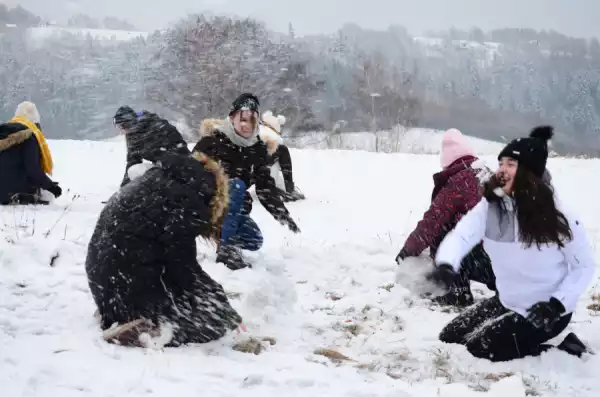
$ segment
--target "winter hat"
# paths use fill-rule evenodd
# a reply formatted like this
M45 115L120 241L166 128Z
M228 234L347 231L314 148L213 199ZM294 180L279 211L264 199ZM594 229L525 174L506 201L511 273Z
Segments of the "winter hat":
M15 117L21 117L35 124L40 124L40 115L35 104L29 101L24 101L18 105L15 113Z
M282 115L274 116L271 111L268 111L263 114L261 119L262 123L273 130L279 135L281 135L281 126L285 124L286 120L285 116Z
M254 95L250 93L243 93L234 100L230 107L229 117L236 112L242 110L250 110L254 112L259 113L259 108L260 104L258 98Z
M447 168L457 160L465 156L473 156L474 154L466 139L462 133L457 129L452 128L446 131L442 137L441 160L441 165L443 168Z
M548 155L548 142L553 136L553 126L538 126L533 129L527 138L517 138L512 141L502 150L498 156L498 161L503 157L509 157L518 161L519 165L528 169L541 179L545 172Z
M131 107L127 106L120 106L116 112L113 119L113 123L115 126L119 125L126 129L133 127L138 119L138 115L136 113Z

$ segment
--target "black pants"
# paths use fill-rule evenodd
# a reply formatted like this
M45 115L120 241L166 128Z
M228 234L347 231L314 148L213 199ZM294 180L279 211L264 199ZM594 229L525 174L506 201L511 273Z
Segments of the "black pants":
M282 172L285 184L286 190L288 193L293 191L295 186L294 187L292 164L291 155L287 146L280 144L273 156L273 164L278 161Z
M479 244L462 260L459 275L456 280L456 288L465 292L470 292L470 280L476 281L485 284L489 289L494 291L496 290L495 281L495 276L493 272L491 260L481 244Z
M572 314L561 317L555 324L551 331L547 332L542 329L537 329L522 316L505 308L497 296L485 300L466 310L449 323L440 333L439 338L442 342L466 345L468 351L475 357L488 359L495 362L511 360L528 356L536 356L552 347L543 343L559 335L569 324Z

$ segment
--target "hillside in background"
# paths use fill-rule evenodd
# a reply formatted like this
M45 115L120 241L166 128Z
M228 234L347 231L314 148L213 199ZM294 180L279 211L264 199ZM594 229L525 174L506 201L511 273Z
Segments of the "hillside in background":
M204 117L219 117L226 114L228 104L240 91L252 91L260 96L263 108L287 115L289 131L331 131L335 125L344 125L343 132L372 131L391 131L397 126L439 129L458 128L467 134L489 140L501 141L526 134L535 124L546 123L557 126L555 148L559 153L598 155L600 151L600 45L598 41L572 38L553 32L514 29L431 32L428 37L412 37L401 25L379 30L368 30L352 24L345 25L336 34L297 37L292 25L286 33L271 33L260 21L212 16L190 16L164 31L139 32L126 21L112 19L97 21L84 15L74 16L66 27L53 26L22 9L17 13L0 10L0 22L6 25L0 32L0 50L4 56L0 60L0 117L8 118L20 100L29 99L36 101L44 115L44 129L53 138L102 139L112 135L111 117L118 106L126 103L136 108L147 108L194 129ZM17 22L26 28L5 28Z

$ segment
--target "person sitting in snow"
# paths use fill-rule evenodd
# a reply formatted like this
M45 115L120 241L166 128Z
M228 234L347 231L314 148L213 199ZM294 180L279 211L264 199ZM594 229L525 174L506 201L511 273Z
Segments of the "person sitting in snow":
M442 170L433 175L434 186L432 194L431 205L408 238L396 259L398 265L402 266L402 261L409 257L416 257L429 247L431 259L434 258L439 245L448 232L452 230L461 218L481 200L481 184L478 174L482 172L482 167L477 165L478 161L462 133L454 128L445 132L442 139L441 158ZM477 243L469 254L465 256L461 265L461 270L446 294L432 299L437 304L463 306L473 304L473 297L470 287L470 280L478 281L487 285L489 289L495 290L495 279L489 258L482 245Z
M553 136L553 128L542 126L533 129L529 137L512 140L498 155L499 167L496 173L485 185L484 197L457 225L445 238L437 251L435 279L442 284L451 284L460 272L464 257L483 239L485 248L492 260L498 294L477 304L454 319L441 332L439 337L442 342L463 344L472 355L494 361L506 361L527 356L536 356L553 347L545 342L558 336L569 324L578 301L592 279L596 265L591 247L581 219L566 209L543 176L548 156L548 140ZM586 346L571 332L557 348L580 357L586 350Z
M246 93L239 96L231 105L229 116L223 120L208 119L203 121L200 130L200 139L192 151L202 153L220 163L229 177L229 208L223 224L221 238L216 261L235 271L249 266L240 254L242 249L255 251L261 248L263 241L262 234L258 226L250 216L253 201L248 189L255 183L258 199L277 221L288 226L295 234L300 231L283 202L273 179L270 174L269 157L277 150L278 142L272 139L263 142L259 135L259 102L255 95Z
M123 179L121 183L121 187L125 186L130 180L128 173L129 168L134 165L143 163L144 159L151 162L164 152L169 151L185 155L191 154L187 144L177 129L166 120L153 113L145 111L140 112L136 112L128 106L121 106L117 111L113 119L113 122L119 133L125 135L127 149L126 168Z
M305 197L297 188L294 184L291 154L288 147L283 144L283 139L281 136L281 126L285 124L286 118L282 115L274 116L271 111L267 111L262 115L259 135L264 142L270 139L276 140L278 144L277 150L270 157L271 175L274 179L278 188L279 188L284 202L303 200ZM283 185L281 182L280 174L283 176Z
M48 146L40 125L40 115L34 103L26 101L19 104L14 117L6 123L0 125L0 205L17 204L48 204L48 201L41 199L41 189L48 191L57 198L61 196L62 190L58 183L51 180L49 176L53 171L53 160Z
M100 316L104 339L109 342L147 348L152 341L171 347L189 343L205 343L222 337L227 331L236 329L241 323L241 317L231 306L222 287L205 273L197 261L196 236L215 241L220 238L220 226L227 207L228 195L227 177L216 163L197 152L193 157L166 152L156 158L152 167L148 169L140 164L131 167L144 169L134 173L134 178L110 198L100 215L89 244L85 263L89 286Z

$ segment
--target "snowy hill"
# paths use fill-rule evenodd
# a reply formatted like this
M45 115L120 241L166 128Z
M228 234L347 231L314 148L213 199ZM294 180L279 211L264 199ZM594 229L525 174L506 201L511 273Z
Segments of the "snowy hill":
M406 129L398 128L391 131L381 131L376 134L369 132L346 132L336 135L324 132L318 132L301 135L297 137L285 137L287 144L293 147L319 149L330 148L350 150L362 150L372 152L410 153L417 154L439 154L441 146L443 131L419 128ZM481 155L498 154L505 144L468 136L466 137L475 152Z
M148 36L148 32L141 32L118 30L100 29L71 28L55 26L46 26L42 27L33 27L27 29L28 38L38 44L50 38L59 38L64 35L71 35L76 37L85 38L89 36L96 40L119 41L127 41L139 38L145 38Z
M539 357L496 364L473 358L462 346L441 344L436 335L455 314L433 311L409 289L412 285L394 285L395 255L429 202L432 185L431 174L439 169L438 155L384 154L335 150L293 150L295 180L309 199L287 205L303 232L294 236L278 223L257 203L252 213L265 234L265 247L250 256L255 268L232 272L215 262L214 248L199 241L199 258L204 269L222 284L244 320L249 332L229 335L218 342L176 349L146 350L124 348L104 343L93 315L95 308L89 292L84 266L86 248L102 204L120 185L125 159L123 142L49 141L56 163L54 178L62 184L64 195L47 207L0 207L0 383L6 396L167 396L293 396L368 397L434 396L451 397L596 396L600 386L597 374L600 355L579 359L554 350ZM578 207L597 251L600 214L597 210L598 191L581 195L581 181L594 180L600 171L600 160L550 159L549 166L562 199ZM568 330L577 332L594 350L600 350L597 311L587 309L598 286L597 279L581 302ZM274 337L277 343L259 355L236 352L230 346L249 335ZM333 349L355 360L338 362L314 353L323 348ZM475 285L476 300L489 293L482 285ZM495 164L495 155L489 154L488 163Z
M454 49L468 51L479 57L481 67L487 66L501 55L502 44L495 42L480 42L464 40L446 40L441 38L423 37L414 37L413 39L415 43L419 44L425 51L425 56L436 58L443 58L444 54L442 50L448 45L453 47Z

